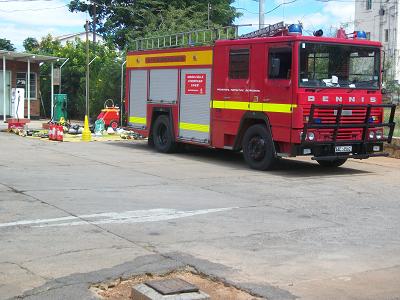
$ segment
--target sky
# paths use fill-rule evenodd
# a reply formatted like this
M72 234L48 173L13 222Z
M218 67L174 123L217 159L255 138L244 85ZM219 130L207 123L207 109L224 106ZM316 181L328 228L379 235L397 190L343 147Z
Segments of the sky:
M10 39L19 51L23 51L22 42L26 37L34 37L39 40L44 36L48 34L56 36L84 31L83 25L88 16L84 13L70 13L66 5L70 2L67 0L0 0L0 38ZM326 32L338 27L342 24L349 23L349 30L352 30L354 15L354 0L264 0L266 13L265 18L265 24L273 24L282 21L286 23L296 23L300 21L303 23L305 34L311 35L312 32L321 28ZM255 0L235 0L234 5L243 15L235 21L235 24L253 24L253 26L241 27L239 33L245 33L253 30L258 29L258 9L259 3Z

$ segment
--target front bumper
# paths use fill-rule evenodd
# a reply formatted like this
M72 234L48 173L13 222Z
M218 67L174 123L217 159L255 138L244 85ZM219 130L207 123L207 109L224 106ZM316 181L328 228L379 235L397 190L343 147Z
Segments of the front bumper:
M368 142L364 143L361 141L340 141L342 142L330 143L305 143L296 147L296 155L313 155L312 160L329 160L349 158L358 159L364 159L372 157L383 156L388 156L388 154L382 152L384 143L382 142ZM344 153L335 151L337 146L351 146L352 150Z
M351 158L362 159L379 156L388 156L387 152L382 154L384 142L391 143L395 125L394 120L396 106L391 104L363 105L317 105L313 104L310 110L309 121L305 124L301 138L301 144L296 149L296 155L313 155L312 159L317 160L327 160ZM364 122L352 123L342 122L342 114L343 110L361 109L365 109L365 117ZM334 130L333 131L331 140L325 141L310 141L306 139L309 129L313 130L324 129ZM325 110L336 110L336 122L327 124L319 123L315 123L315 112L320 109ZM389 120L386 123L383 119L381 123L374 123L370 121L371 113L372 108L391 108ZM341 129L350 129L353 128L362 129L362 135L360 140L338 140L338 134ZM369 130L376 128L389 128L388 135L381 139L369 139L368 134ZM351 146L351 151L345 153L336 151L337 146Z

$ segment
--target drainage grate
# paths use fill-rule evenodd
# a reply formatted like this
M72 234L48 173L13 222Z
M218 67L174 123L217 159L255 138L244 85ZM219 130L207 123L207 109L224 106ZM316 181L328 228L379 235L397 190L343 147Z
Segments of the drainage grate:
M177 278L172 279L158 280L145 282L145 284L163 295L172 295L186 293L192 293L199 292L199 290L196 286L181 279Z

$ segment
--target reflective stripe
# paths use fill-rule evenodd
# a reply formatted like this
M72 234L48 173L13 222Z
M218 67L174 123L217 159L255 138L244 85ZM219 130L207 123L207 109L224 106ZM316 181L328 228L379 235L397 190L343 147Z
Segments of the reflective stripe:
M196 124L180 122L179 125L180 129L185 130L189 130L203 132L209 132L209 125Z
M242 110L258 111L265 112L271 112L288 113L292 113L292 109L298 106L295 104L291 104L269 103L253 103L249 102L231 101L225 101L213 100L211 106L213 108L223 109Z
M297 105L295 104L287 104L269 103L265 103L267 104L263 104L263 110L261 111L269 112L273 112L288 113L292 113L292 109L297 107Z
M129 122L132 123L138 124L142 124L146 125L146 118L139 117L135 117L131 116L130 118L129 116Z

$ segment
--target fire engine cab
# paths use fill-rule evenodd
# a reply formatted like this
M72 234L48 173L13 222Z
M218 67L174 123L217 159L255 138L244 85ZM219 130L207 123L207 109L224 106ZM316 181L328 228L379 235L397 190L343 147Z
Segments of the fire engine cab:
M190 46L179 47L179 35L136 41L137 49L127 54L127 69L126 108L129 126L142 135L160 152L172 152L181 144L187 143L213 148L243 151L244 159L251 168L262 170L269 169L278 158L308 155L322 166L336 167L342 165L348 158L363 159L375 156L383 156L383 142L391 142L394 126L395 105L382 104L381 81L382 50L380 43L367 40L364 32L356 32L350 37L340 30L336 38L322 37L320 31L314 36L302 36L300 25L286 25L282 22L249 34L216 40L213 46L195 46L201 38L202 32L189 33L181 39ZM390 110L390 119L384 120L384 108Z

